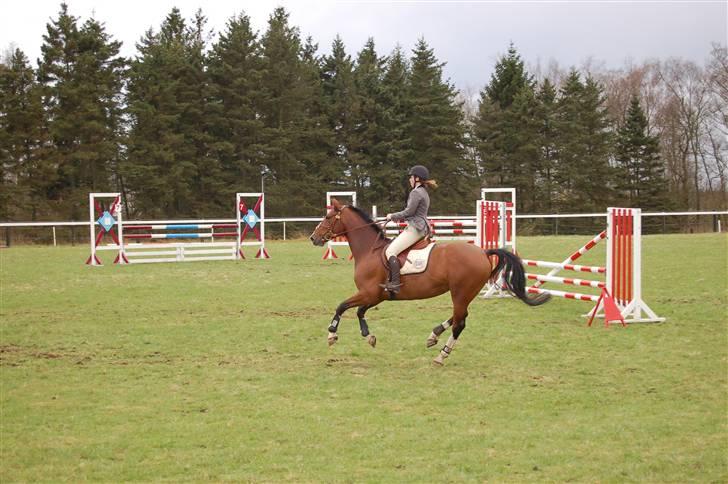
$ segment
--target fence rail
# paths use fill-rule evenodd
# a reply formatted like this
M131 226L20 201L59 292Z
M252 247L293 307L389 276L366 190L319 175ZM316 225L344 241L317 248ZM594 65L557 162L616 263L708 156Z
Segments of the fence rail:
M728 211L684 211L680 212L642 212L644 233L722 232L724 226L728 221ZM590 233L596 225L602 224L607 215L603 213L569 214L517 214L515 218L532 224L519 224L519 230L529 234L549 235ZM87 243L88 232L75 233L76 227L88 228L89 221L51 221L49 222L0 222L0 229L5 228L5 245L10 247L12 240L12 231L22 230L21 240L26 241L31 240L35 242L58 244L57 228L70 228L70 243ZM322 217L272 217L265 219L273 238L287 239L290 232L290 224L293 224L295 234L300 233L302 224L311 229ZM207 224L236 223L236 218L228 219L188 219L166 220L125 220L125 224ZM461 215L430 216L432 220L475 220L475 215ZM51 228L44 236L36 233L27 234L38 230ZM685 219L685 217L697 217L697 220ZM586 219L585 223L573 221ZM383 216L376 219L383 220ZM702 223L698 220L703 217ZM657 219L654 223L651 219Z

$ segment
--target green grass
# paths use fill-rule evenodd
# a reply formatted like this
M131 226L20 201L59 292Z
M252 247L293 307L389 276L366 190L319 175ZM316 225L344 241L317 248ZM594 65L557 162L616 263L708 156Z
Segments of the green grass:
M328 349L325 332L336 305L353 292L352 262L319 260L323 251L302 241L270 243L271 260L85 267L86 248L12 248L1 251L0 354L0 482L85 480L418 482L457 481L727 482L728 478L728 328L726 320L727 237L712 234L644 237L644 299L667 323L587 328L581 316L590 304L557 299L536 309L511 299L474 301L466 330L443 369L430 364L438 349L424 349L431 327L449 317L449 298L383 304L367 313L370 327L380 343L372 350L359 334L354 310L342 319L339 344ZM521 254L560 261L588 237L525 237L518 240ZM597 250L583 261L596 262L600 256Z

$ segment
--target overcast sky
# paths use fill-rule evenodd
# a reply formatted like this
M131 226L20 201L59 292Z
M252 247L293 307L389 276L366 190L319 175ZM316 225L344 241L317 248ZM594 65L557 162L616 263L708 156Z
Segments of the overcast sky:
M298 0L294 1L242 0L237 2L206 0L68 0L70 13L83 21L93 15L106 24L107 30L115 39L123 42L122 55L135 55L135 44L148 28L157 28L174 5L189 19L200 6L208 19L208 26L216 33L224 30L225 23L233 15L242 11L251 17L253 27L263 33L270 13L277 6L284 6L290 13L291 24L299 27L303 36L311 35L319 44L320 52L327 53L333 39L338 33L344 41L348 52L354 56L369 36L374 37L379 54L388 54L397 43L409 51L421 35L430 44L439 60L447 63L443 73L460 88L480 89L488 82L495 63L512 41L524 60L532 66L539 63L544 67L553 59L562 67L579 66L589 58L608 68L622 67L628 59L637 62L651 58L681 57L703 63L709 55L712 42L727 44L728 1L436 1L327 1ZM18 46L34 61L38 58L46 23L58 15L60 0L22 0L7 3L0 18L0 48L4 53L10 45Z

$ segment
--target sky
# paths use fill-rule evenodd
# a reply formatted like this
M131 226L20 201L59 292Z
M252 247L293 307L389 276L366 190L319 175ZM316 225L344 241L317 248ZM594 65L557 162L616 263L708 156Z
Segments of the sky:
M507 50L511 41L529 68L545 68L554 60L562 67L582 67L588 62L604 68L619 68L630 62L678 57L703 64L709 56L712 43L728 43L728 0L700 1L457 1L243 0L236 2L209 0L68 0L70 13L83 21L92 16L105 23L108 34L123 42L122 55L133 57L136 52L135 44L149 27L157 30L167 13L176 5L190 19L199 7L208 18L208 26L215 34L223 31L228 18L241 12L250 16L253 27L263 34L270 13L277 5L288 9L291 24L299 28L303 37L310 35L319 45L319 53L327 53L335 36L339 34L353 57L369 37L373 37L379 53L385 56L398 44L409 52L421 36L426 40L439 60L446 63L443 72L460 90L481 90L489 80L496 62ZM60 0L25 0L4 8L0 21L0 53L11 47L21 48L34 63L39 56L46 24L59 13Z

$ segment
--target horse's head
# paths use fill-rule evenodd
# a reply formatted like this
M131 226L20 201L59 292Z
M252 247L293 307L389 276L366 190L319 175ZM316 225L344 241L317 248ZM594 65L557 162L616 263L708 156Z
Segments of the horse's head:
M341 204L337 199L331 199L332 204L323 220L319 223L310 237L310 239L315 246L322 246L331 239L346 232L346 228L341 218L341 212L346 206Z

